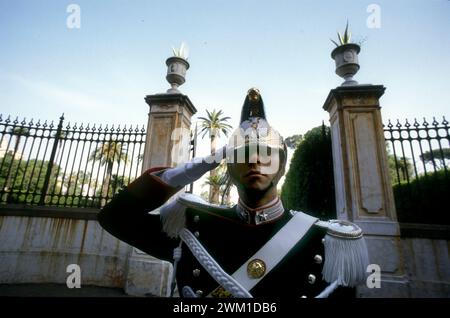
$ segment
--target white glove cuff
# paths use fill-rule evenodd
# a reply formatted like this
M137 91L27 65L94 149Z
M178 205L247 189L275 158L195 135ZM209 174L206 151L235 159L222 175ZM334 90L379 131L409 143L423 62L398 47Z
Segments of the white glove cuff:
M178 187L187 185L199 179L202 175L211 170L216 168L220 162L207 163L201 158L194 158L192 161L171 169L164 170L160 176L159 175L160 179L169 185L173 187Z

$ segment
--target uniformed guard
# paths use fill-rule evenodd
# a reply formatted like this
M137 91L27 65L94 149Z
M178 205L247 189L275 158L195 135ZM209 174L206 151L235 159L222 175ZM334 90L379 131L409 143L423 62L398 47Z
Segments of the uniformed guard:
M153 256L172 262L174 266L173 290L176 281L181 297L257 297L264 296L287 297L309 297L352 296L354 286L364 282L368 263L367 249L360 228L353 223L341 220L322 221L302 212L285 210L277 192L277 183L284 173L287 156L287 149L282 137L267 122L262 97L257 89L252 88L248 92L243 105L239 129L231 136L228 146L217 153L204 158L198 158L175 168L159 167L151 168L114 197L100 212L98 220L107 231L126 242ZM239 202L233 207L213 205L192 194L182 194L168 202L169 198L185 186L200 178L205 173L218 166L226 152L227 169L239 195ZM150 213L159 207L160 214Z

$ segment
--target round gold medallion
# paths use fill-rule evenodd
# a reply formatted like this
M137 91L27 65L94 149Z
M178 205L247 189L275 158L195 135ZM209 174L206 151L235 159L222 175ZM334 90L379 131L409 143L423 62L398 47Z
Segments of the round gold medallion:
M250 278L256 279L260 278L265 274L266 270L266 265L263 260L258 259L254 259L248 263L247 269L247 273Z

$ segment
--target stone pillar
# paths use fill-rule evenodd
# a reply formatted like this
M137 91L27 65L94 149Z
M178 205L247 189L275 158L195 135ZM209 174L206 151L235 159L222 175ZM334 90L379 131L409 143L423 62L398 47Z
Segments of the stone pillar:
M185 138L182 142L178 133L171 134L177 130L180 132L184 130L189 133L191 124L191 118L197 111L193 104L187 96L180 93L174 94L159 94L146 96L145 100L150 108L147 129L147 136L143 161L143 170L153 167L160 166L176 166L177 162L174 162L173 158L174 153L179 154L183 153L184 155L188 154L188 149L181 151L180 147L188 147L189 138L189 134L184 135ZM183 159L187 160L187 156Z
M325 102L323 107L330 115L336 200L337 218L351 221L359 225L365 234L369 251L370 263L379 265L381 270L381 288L370 289L366 287L358 288L358 297L407 297L407 281L405 276L399 231L391 182L389 172L386 147L382 123L379 100L386 88L381 85L355 85L353 86L341 86L331 90Z
M143 164L143 171L151 167L172 166L176 166L177 162L174 162L172 154L188 154L189 149L186 149L188 144L179 139L181 137L178 133L172 134L181 128L188 132L190 128L192 115L196 113L196 109L188 97L180 93L167 93L163 94L148 95L145 99L150 108L148 119L146 142L144 151ZM128 270L125 290L127 294L140 296L147 295L166 297L170 295L170 285L173 271L171 264L148 255L140 250L133 248L128 263ZM189 139L189 134L183 136Z

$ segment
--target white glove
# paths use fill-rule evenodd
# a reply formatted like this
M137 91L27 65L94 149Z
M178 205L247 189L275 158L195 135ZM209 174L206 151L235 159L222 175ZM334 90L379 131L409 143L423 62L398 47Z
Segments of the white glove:
M187 185L199 179L203 175L207 172L216 168L220 163L223 158L225 158L226 146L224 146L211 155L206 157L194 158L191 161L173 168L168 169L163 171L161 175L156 174L160 177L160 179L167 184L173 187L182 187Z

